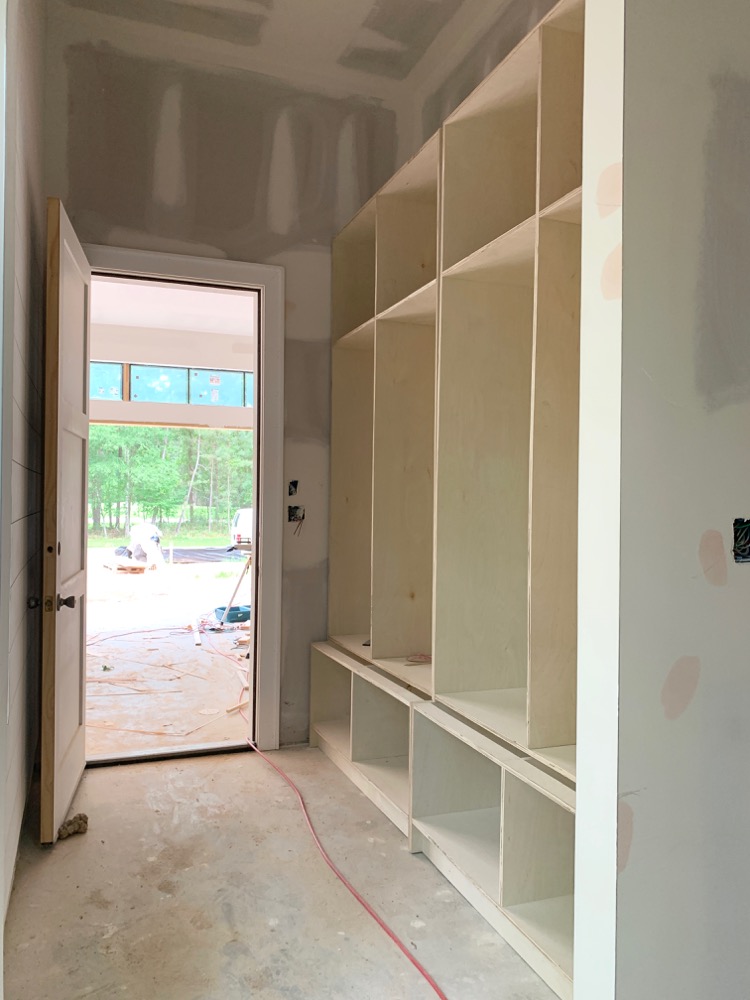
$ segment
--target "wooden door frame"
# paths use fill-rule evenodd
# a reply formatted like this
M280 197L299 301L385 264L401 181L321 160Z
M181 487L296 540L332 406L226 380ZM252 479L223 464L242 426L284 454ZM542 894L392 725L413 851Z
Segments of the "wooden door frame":
M255 411L256 440L255 459L257 474L254 478L261 527L257 542L257 587L255 596L256 644L256 698L254 739L262 750L279 749L280 728L282 555L284 497L283 486L284 422L284 273L283 267L84 244L84 249L93 271L129 277L167 278L256 290L260 291L260 327L257 342L257 407Z

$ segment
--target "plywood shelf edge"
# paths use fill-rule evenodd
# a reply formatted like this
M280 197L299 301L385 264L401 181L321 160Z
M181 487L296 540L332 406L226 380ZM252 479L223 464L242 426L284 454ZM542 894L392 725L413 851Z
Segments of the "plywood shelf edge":
M547 218L574 224L581 224L582 198L582 186L580 186L539 211L540 218Z
M374 342L375 322L375 317L373 316L352 330L343 335L335 341L335 346L339 346L346 349L363 350L369 349Z
M473 252L443 271L443 277L466 276L496 269L519 267L525 265L533 266L536 236L537 215L533 215L516 226Z
M414 705L414 710L503 769L508 771L569 812L575 812L575 791L566 784L537 767L526 751L520 755L514 753L447 712L432 701Z
M426 325L430 322L435 320L437 308L437 279L433 279L378 314L377 320L396 320Z

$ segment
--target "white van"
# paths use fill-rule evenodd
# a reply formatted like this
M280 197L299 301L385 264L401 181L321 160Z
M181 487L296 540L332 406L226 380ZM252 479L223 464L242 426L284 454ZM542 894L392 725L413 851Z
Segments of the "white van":
M253 539L254 525L254 512L252 508L245 508L237 511L232 522L230 537L230 545L250 545Z

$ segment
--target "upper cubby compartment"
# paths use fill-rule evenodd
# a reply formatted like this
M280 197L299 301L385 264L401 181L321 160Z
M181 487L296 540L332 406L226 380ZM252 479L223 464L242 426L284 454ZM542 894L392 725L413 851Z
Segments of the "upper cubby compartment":
M371 569L374 355L374 334L364 330L341 339L333 348L332 361L331 496L329 542L329 632L333 635L358 635L359 645L369 640L371 593L370 577Z
M539 112L539 208L543 211L562 201L561 209L568 200L579 196L582 178L583 74L584 12L583 3L571 2L560 6L541 28L541 66Z
M442 267L448 269L536 214L536 182L540 40L536 31L520 44L486 79L446 122L444 131L442 204L443 208Z
M332 338L334 342L372 320L375 312L376 202L373 197L333 240L332 279Z
M398 171L377 196L377 269L376 307L379 315L422 291L429 295L429 286L434 287L437 271L437 231L440 134L435 134L417 154Z

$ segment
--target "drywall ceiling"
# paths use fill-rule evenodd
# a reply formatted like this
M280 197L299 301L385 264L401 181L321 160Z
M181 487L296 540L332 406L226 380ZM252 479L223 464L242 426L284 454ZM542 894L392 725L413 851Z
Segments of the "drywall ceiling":
M358 71L377 77L404 79L423 57L435 39L462 7L472 5L468 0L64 0L69 7L165 28L176 28L207 38L262 52L264 57L276 60L282 77L285 66L301 62L321 72L338 67Z
M212 288L179 284L95 276L92 285L91 320L93 324L218 334L252 338L255 334L257 313L257 293L252 291Z

